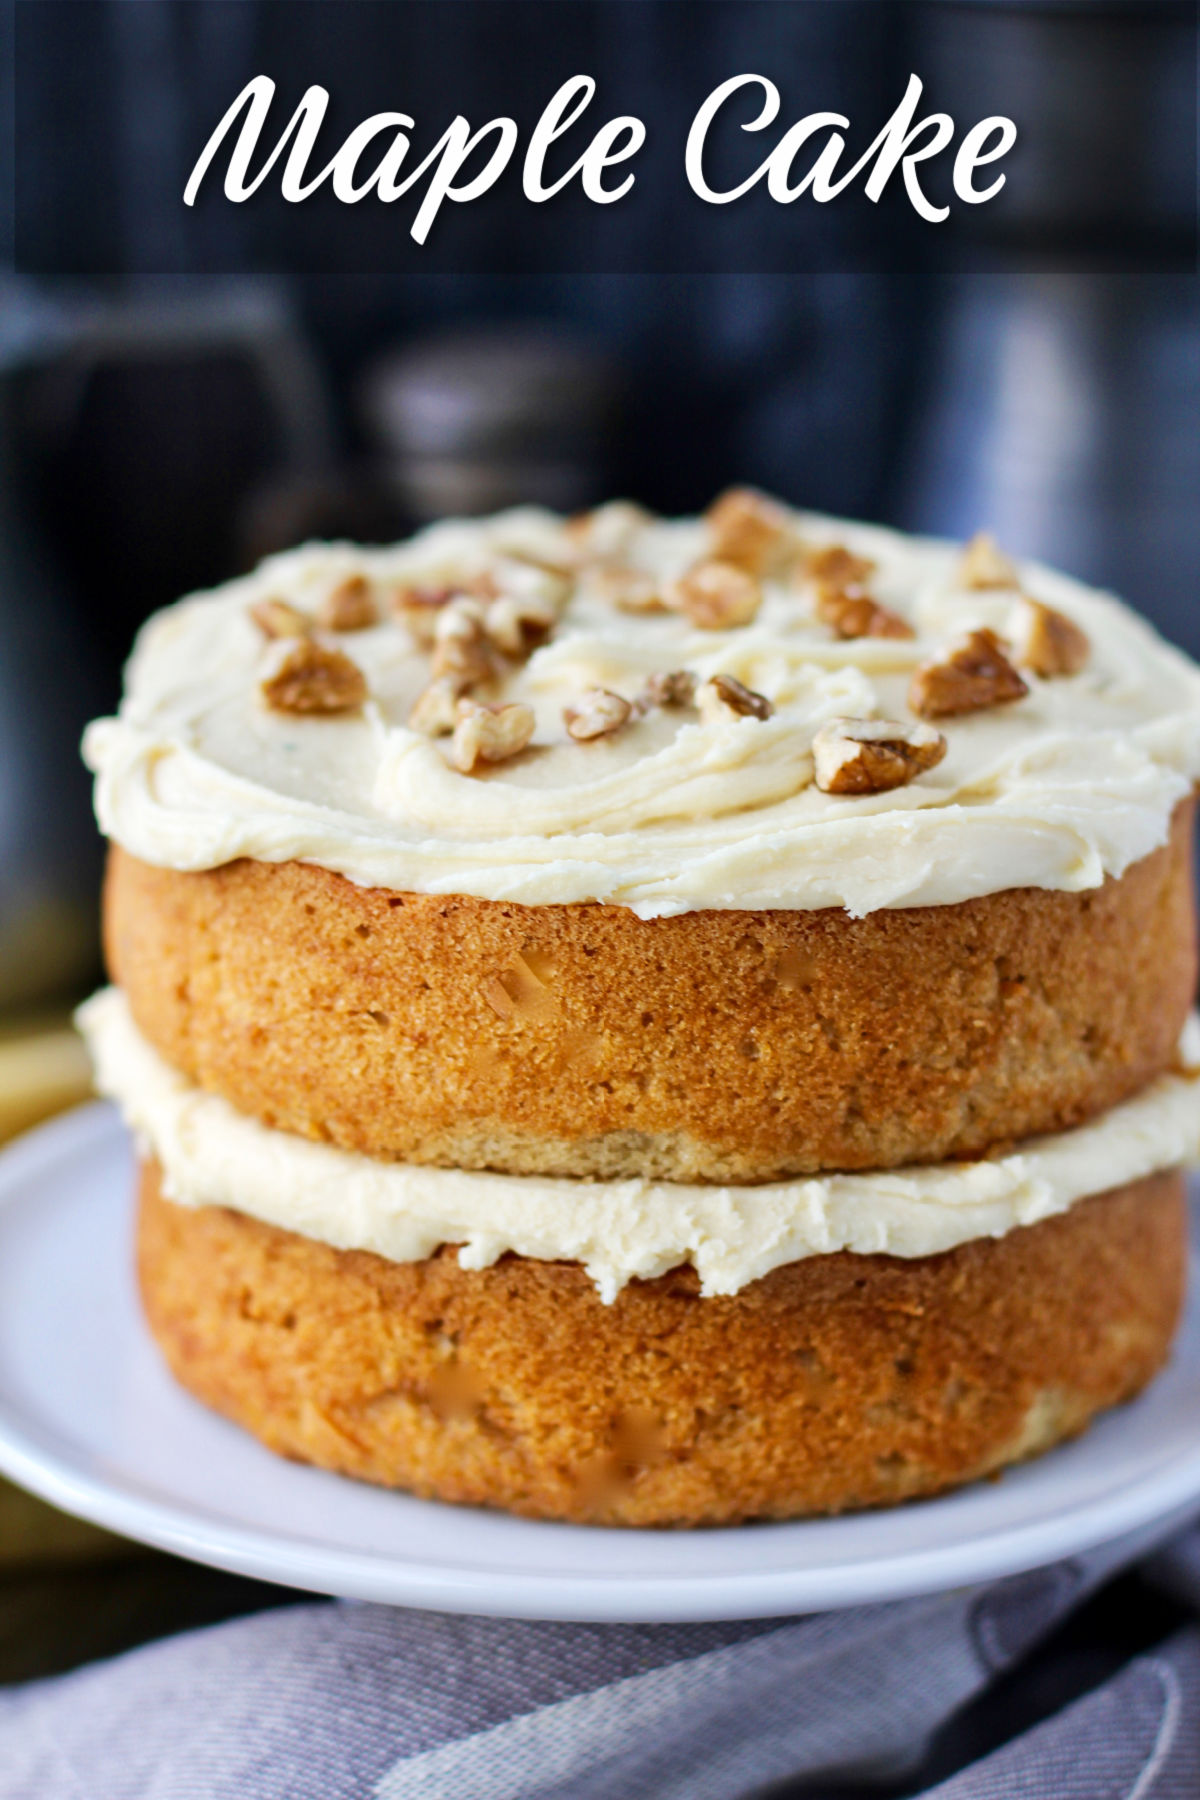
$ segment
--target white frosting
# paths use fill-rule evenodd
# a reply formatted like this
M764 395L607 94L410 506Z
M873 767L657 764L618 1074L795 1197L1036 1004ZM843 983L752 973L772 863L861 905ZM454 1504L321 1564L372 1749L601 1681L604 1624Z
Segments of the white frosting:
M758 619L733 631L702 632L678 614L631 618L580 584L553 639L508 679L505 697L529 702L538 716L533 751L478 775L459 774L445 748L405 724L429 667L396 620L338 640L365 670L372 698L360 715L301 719L268 712L258 697L264 651L247 603L273 595L308 605L351 572L386 582L460 579L509 551L562 561L570 551L560 520L525 509L482 522L446 522L393 549L315 546L269 560L254 575L166 610L141 633L119 716L94 723L84 740L103 830L132 853L157 866L201 870L243 856L269 862L308 860L367 885L531 903L609 901L647 916L700 908L876 908L947 903L1015 886L1080 890L1100 884L1164 842L1172 809L1200 774L1200 672L1121 604L1034 563L1020 566L1021 589L1070 615L1092 641L1089 665L1074 677L1031 682L1027 699L944 723L949 752L938 767L906 787L867 797L826 796L812 784L811 740L821 722L838 715L903 718L911 669L968 627L1011 628L1017 591L970 592L959 585L959 547L798 513L795 521L808 544L840 543L876 561L870 592L913 624L917 638L837 641L792 584L769 583ZM634 697L649 673L679 668L734 675L775 703L772 719L700 720L694 711L657 711L609 738L577 745L564 730L562 708L594 683ZM703 522L657 522L640 529L622 551L623 561L666 576L683 571L707 546Z
M98 1087L119 1103L129 1124L160 1161L169 1198L186 1205L220 1204L338 1247L368 1250L399 1262L423 1259L443 1243L458 1244L462 1267L485 1268L508 1250L533 1259L581 1262L609 1302L631 1278L653 1278L684 1262L696 1266L705 1295L730 1294L785 1262L840 1250L919 1258L979 1237L993 1237L1064 1211L1082 1197L1200 1158L1200 1028L1193 1019L1182 1043L1178 1072L1160 1077L1138 1096L1073 1132L1033 1140L994 1160L792 1180L751 1187L708 1187L648 1181L592 1182L462 1171L376 1161L264 1127L193 1084L163 1061L135 1030L124 995L110 988L89 1000L77 1016L94 1058Z

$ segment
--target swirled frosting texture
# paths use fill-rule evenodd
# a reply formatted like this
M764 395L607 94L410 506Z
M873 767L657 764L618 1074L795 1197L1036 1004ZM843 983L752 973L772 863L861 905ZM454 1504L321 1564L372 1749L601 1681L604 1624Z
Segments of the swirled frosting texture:
M337 640L366 673L371 699L354 715L307 718L272 713L260 701L264 644L246 609L254 601L277 596L307 607L352 573L387 588L460 581L514 555L562 565L575 553L562 520L524 509L483 521L443 523L392 549L313 546L272 559L247 578L177 604L148 623L135 647L119 716L93 723L85 739L103 831L145 862L187 871L242 858L309 861L371 886L532 903L602 901L648 916L704 908L843 908L858 916L880 908L950 903L1010 887L1092 888L1165 842L1171 810L1200 774L1200 672L1120 603L1036 564L1020 565L1019 590L1059 610L1086 631L1092 651L1081 673L1031 683L1027 698L942 723L949 747L942 763L904 788L861 796L828 795L814 786L810 746L817 727L834 716L904 718L911 671L969 628L1013 630L1019 588L972 591L961 582L960 547L802 513L790 516L807 546L841 545L874 562L870 593L913 627L914 637L837 640L793 579L768 580L758 617L730 630L701 630L677 613L629 616L580 580L550 641L507 676L502 698L528 702L538 719L532 747L520 757L468 776L455 769L442 742L408 729L409 710L428 677L428 660L395 617ZM573 742L562 709L595 684L632 698L653 672L730 673L774 704L772 718L706 718L691 710L652 710L609 738ZM620 560L666 581L710 549L705 522L646 520L626 536Z
M696 1267L705 1295L731 1294L778 1265L839 1250L920 1258L976 1238L997 1237L1065 1210L1077 1200L1200 1157L1200 1034L1193 1020L1182 1045L1178 1072L1160 1077L1134 1098L1075 1131L1030 1141L998 1159L859 1174L836 1174L751 1187L698 1186L641 1180L594 1182L505 1175L380 1162L264 1127L198 1087L162 1060L137 1032L121 991L110 988L86 1003L78 1017L95 1061L99 1089L117 1101L130 1125L163 1166L165 1194L181 1205L224 1205L339 1248L365 1249L399 1262L422 1260L443 1243L458 1244L462 1267L485 1268L507 1251L539 1259L583 1263L607 1301L633 1278L651 1279L687 1261Z

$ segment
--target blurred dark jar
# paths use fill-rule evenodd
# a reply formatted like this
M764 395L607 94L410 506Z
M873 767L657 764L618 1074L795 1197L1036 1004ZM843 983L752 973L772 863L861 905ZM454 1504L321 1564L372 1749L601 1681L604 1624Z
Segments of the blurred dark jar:
M1005 192L966 221L982 272L1010 254L1030 272L1020 276L965 273L938 288L939 316L911 431L900 514L908 526L962 536L986 525L1016 554L1035 555L1125 595L1194 654L1200 653L1200 541L1195 524L1200 489L1200 350L1196 281L1196 7L1162 0L930 0L918 10L917 52L940 102L966 116L1001 109L1019 124Z
M119 703L121 665L137 627L154 607L234 573L238 522L247 489L269 471L320 467L328 456L327 422L315 370L283 304L262 286L218 284L190 291L164 287L125 295L14 283L0 286L0 1011L52 1002L79 992L98 970L97 919L101 849L78 745L85 721Z
M1195 527L1200 478L1200 347L1194 277L1053 276L1015 281L965 277L949 291L936 368L911 450L904 522L913 528L962 537L985 525L1015 554L1034 555L1124 595L1194 655L1200 655L1200 540Z
M74 994L98 969L96 899L101 849L91 818L89 781L77 755L80 732L97 701L100 688L82 625L50 553L31 526L21 495L13 428L13 369L0 366L0 1014Z
M604 492L618 395L617 373L604 357L573 336L535 326L482 328L419 342L379 361L364 375L360 390L361 413L405 513L415 520L484 513L514 504L535 503L570 512L594 501Z

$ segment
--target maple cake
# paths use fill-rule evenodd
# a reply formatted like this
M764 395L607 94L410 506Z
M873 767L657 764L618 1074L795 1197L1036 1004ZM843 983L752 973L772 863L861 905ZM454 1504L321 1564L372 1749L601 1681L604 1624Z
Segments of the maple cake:
M284 1454L419 1494L551 1518L637 1525L698 1525L841 1511L933 1493L1049 1448L1146 1384L1167 1357L1182 1298L1185 1167L1200 1154L1200 1048L1190 1016L1196 969L1189 831L1200 758L1200 672L1121 603L979 537L963 547L814 515L735 489L695 520L665 521L621 501L568 521L533 508L433 526L397 547L307 546L157 615L140 634L118 716L91 725L84 743L111 852L104 907L111 986L81 1009L101 1089L119 1102L142 1147L137 1257L147 1320L172 1370L191 1391Z

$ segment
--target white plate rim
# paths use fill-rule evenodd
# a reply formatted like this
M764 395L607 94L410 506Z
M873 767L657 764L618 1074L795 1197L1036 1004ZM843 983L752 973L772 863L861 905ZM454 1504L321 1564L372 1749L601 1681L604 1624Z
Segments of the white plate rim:
M790 1615L914 1597L1014 1575L1090 1549L1178 1513L1200 1497L1200 1445L1148 1480L1132 1467L1125 1483L1057 1517L1035 1519L991 1532L986 1539L894 1553L883 1563L864 1561L780 1571L626 1577L541 1575L527 1567L507 1578L489 1576L485 1594L477 1571L443 1565L434 1567L333 1547L307 1547L304 1541L205 1516L189 1503L172 1503L140 1494L136 1482L114 1470L100 1480L71 1465L54 1430L17 1416L0 1393L0 1472L52 1504L137 1541L237 1574L317 1593L434 1610L511 1617L602 1622L680 1622ZM115 1115L106 1103L92 1101L26 1134L0 1151L0 1215L25 1187L62 1162L112 1139ZM574 1526L514 1520L533 1535L576 1531ZM690 1534L693 1538L773 1528L749 1525ZM1200 1281L1193 1256L1193 1304L1200 1303ZM854 1515L866 1534L879 1514ZM938 1503L914 1501L904 1511Z

